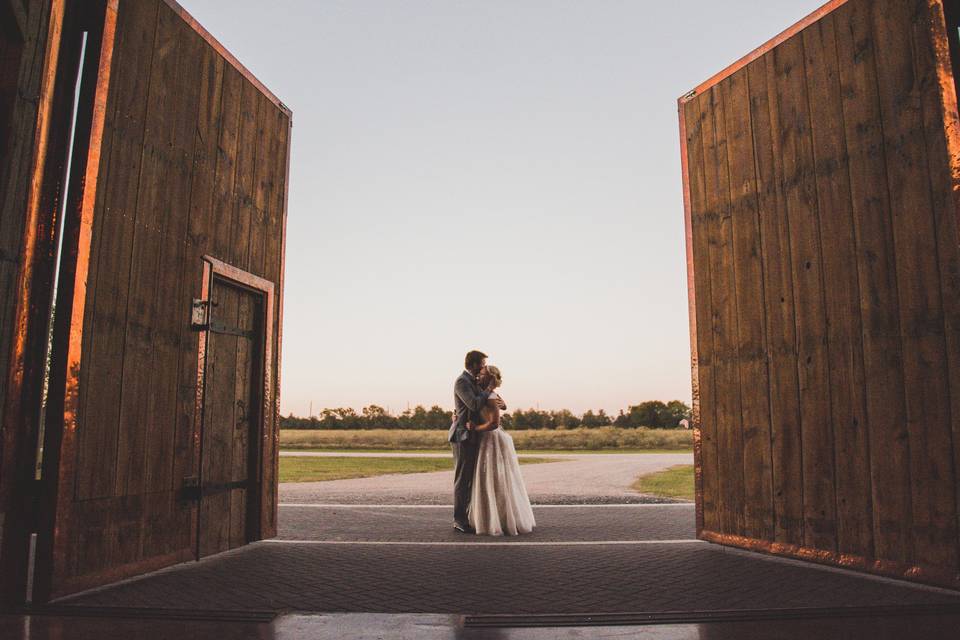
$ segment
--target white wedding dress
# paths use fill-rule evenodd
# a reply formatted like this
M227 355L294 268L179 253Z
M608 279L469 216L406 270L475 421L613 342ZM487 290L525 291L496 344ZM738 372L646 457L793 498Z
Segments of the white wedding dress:
M478 535L518 535L532 532L536 523L520 470L519 460L511 436L500 427L490 431L482 432L468 513L469 523L475 528Z

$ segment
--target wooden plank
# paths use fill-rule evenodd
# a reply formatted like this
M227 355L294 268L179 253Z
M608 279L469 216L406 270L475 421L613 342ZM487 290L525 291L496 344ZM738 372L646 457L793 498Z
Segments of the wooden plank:
M200 92L198 61L203 59L199 39L163 4L160 13L167 13L176 31L178 43L177 65L173 85L177 94L166 163L167 213L162 218L158 297L159 305L155 316L157 328L151 369L163 373L151 387L150 408L152 428L148 436L147 485L153 491L176 491L180 485L175 479L174 470L177 465L175 441L178 413L177 392L180 370L178 365L182 341L187 339L191 303L189 284L184 284L185 275L183 265L187 255L186 241L189 218L191 175ZM161 504L162 508L175 520L162 527L166 538L178 538L180 543L158 538L157 543L170 550L189 546L189 531L183 531L190 521L169 511L169 505ZM145 530L152 531L151 527L145 523ZM147 517L157 517L149 512Z
M258 153L257 140L258 109L262 98L253 85L244 80L242 84L240 114L240 122L238 138L234 195L235 208L233 217L234 223L230 231L230 241L231 263L250 272L250 248L252 227L254 215L254 183Z
M776 89L775 70L771 55L748 67L752 128L757 177L762 263L766 312L767 358L770 386L772 484L774 509L774 538L776 542L797 545L803 543L802 444L800 434L800 419L794 291L788 226L782 184L784 170L779 136L772 133L780 131L779 100Z
M714 338L714 360L716 419L721 500L720 523L723 532L740 535L744 529L743 508L744 503L740 387L737 346L737 317L732 229L729 196L729 177L727 165L727 146L724 122L726 108L719 87L713 87L707 95L709 114L702 126L705 162L705 181L707 210L713 215L707 228L710 264L712 321L710 325Z
M838 63L834 17L832 13L802 32L815 164L817 205L823 273L828 345L829 379L836 481L837 543L839 552L869 557L873 555L873 532L869 454L866 429L866 410L863 349L857 257L858 252L853 225L850 184Z
M162 229L169 211L170 179L171 169L164 157L172 143L175 124L177 93L174 86L177 67L177 32L172 13L160 10L156 15L154 50L148 81L147 110L145 115L141 165L135 211L133 246L129 269L130 277L121 382L120 417L117 456L116 495L133 495L160 488L146 485L150 469L147 452L151 440L148 434L161 429L162 416L151 415L153 390L164 374L151 368L158 338L156 321L161 302L159 294ZM160 453L152 449L150 458Z
M703 528L708 531L720 532L719 511L720 491L719 486L716 426L715 383L713 372L713 346L708 227L710 213L707 209L704 176L704 148L701 129L708 114L705 108L705 98L701 96L683 105L683 115L686 120L686 147L688 156L690 199L696 303L697 338L696 343L700 401L699 421L694 427L701 429L701 465Z
M957 546L943 544L944 536L956 536L956 504L952 484L941 480L952 476L952 455L945 443L950 442L950 412L939 270L934 248L937 243L928 175L921 97L924 69L918 69L910 32L915 19L926 7L911 0L872 5L873 41L883 43L875 49L877 67L883 71L877 74L888 176L899 300L906 403L907 431L909 435L913 552L916 563L937 566L954 566L957 562Z
M890 223L891 216L882 126L877 90L876 48L870 24L869 7L862 1L840 7L835 16L845 142L848 160L861 309L867 433L870 458L874 551L875 557L908 560L910 556L910 493L910 470L907 436L894 245Z
M250 416L259 414L253 404L256 400L251 391L254 382L251 378L251 359L255 354L252 348L254 340L241 336L237 341L234 391L235 413L232 432L232 457L227 461L230 465L230 481L249 481L249 455L251 423ZM231 492L230 521L230 547L234 548L246 544L247 510L248 489L238 489ZM255 310L252 298L254 294L244 291L238 297L236 327L248 331L254 328L253 316Z
M789 232L795 306L798 376L800 392L804 519L804 546L826 550L836 549L836 515L832 429L830 419L829 363L826 342L826 325L814 162L805 77L802 40L796 39L785 42L773 52L781 141L783 200Z
M256 124L256 139L255 144L262 159L254 163L252 214L250 226L249 243L247 250L249 257L249 271L260 276L265 275L265 247L268 233L267 212L274 202L275 180L277 169L273 164L278 158L277 118L271 104L266 98L261 96L258 100Z
M199 85L198 114L190 126L195 130L193 155L190 162L190 185L188 227L181 272L185 298L201 299L203 265L202 260L208 236L210 207L212 203L222 85L223 67L222 59L209 49L201 46L201 56L196 66L200 74ZM177 405L173 489L177 489L186 477L199 475L199 434L194 434L194 414L197 391L197 332L185 329L181 334L178 362ZM200 47L199 35L188 36L190 47Z
M271 311L272 327L268 338L269 348L265 355L267 366L264 375L264 397L269 399L265 404L263 451L263 484L265 496L261 508L267 519L262 532L262 536L271 537L277 534L278 493L280 386L280 350L282 326L282 295L285 225L290 146L291 121L288 113L279 110L275 116L277 124L278 153L274 162L276 174L275 182L278 186L274 193L275 201L269 212L270 227L267 234L266 255L269 271L265 278L276 284L276 297Z
M234 192L239 136L242 78L233 68L226 68L224 73L218 149L214 182L214 197L212 205L211 252L217 258L232 263L232 229L235 223L236 210Z
M773 540L773 504L771 474L769 384L766 359L765 308L758 209L756 166L753 149L748 72L742 69L718 85L725 105L730 191L731 227L737 316L736 354L739 371L742 424L742 460L744 484L744 536Z
M110 159L109 181L105 183L104 207L97 214L103 218L98 249L96 294L91 331L90 354L85 366L97 373L97 379L110 382L96 386L89 384L83 391L85 424L78 453L77 496L81 499L114 495L117 489L118 436L121 400L121 383L127 315L130 263L133 247L134 221L142 157L143 129L147 105L147 85L153 52L157 5L156 0L121 5L118 20L118 32L123 34L118 41L116 65L119 71L113 85L117 96Z
M209 336L204 403L202 463L202 483L204 487L230 482L232 478L233 438L235 419L236 358L238 338L234 335L210 332ZM201 501L200 544L201 557L230 549L230 492L223 492L204 497ZM238 314L238 291L215 278L211 293L211 319L235 326Z
M955 4L945 6L940 2L929 2L927 11L914 27L914 41L920 68L937 70L939 92L927 91L923 93L924 128L937 242L936 250L941 281L941 299L943 304L946 354L948 370L953 457L953 482L958 518L960 518L960 440L960 254L960 224L960 113L958 109L957 86L951 54L951 39L957 46L956 13L960 8ZM945 9L952 10L949 21L944 13ZM960 548L960 541L953 541L954 546ZM923 79L923 87L932 80ZM948 538L943 544L952 544Z

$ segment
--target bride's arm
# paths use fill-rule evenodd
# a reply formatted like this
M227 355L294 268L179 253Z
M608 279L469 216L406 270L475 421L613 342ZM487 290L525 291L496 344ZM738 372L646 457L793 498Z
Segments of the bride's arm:
M474 427L474 431L482 432L494 430L499 427L500 415L500 411L497 403L495 400L491 399L482 411L482 415L485 419L485 422Z

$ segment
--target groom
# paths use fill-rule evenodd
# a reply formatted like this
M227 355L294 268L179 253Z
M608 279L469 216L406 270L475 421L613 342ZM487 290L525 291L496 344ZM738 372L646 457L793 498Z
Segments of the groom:
M455 416L447 436L452 448L455 464L454 487L454 528L461 533L476 533L468 521L467 511L469 506L473 480L479 449L480 437L472 431L472 426L481 422L480 411L486 403L496 383L492 379L487 388L481 389L477 379L486 362L486 354L475 350L467 353L465 359L465 370L457 379L454 386L455 404Z

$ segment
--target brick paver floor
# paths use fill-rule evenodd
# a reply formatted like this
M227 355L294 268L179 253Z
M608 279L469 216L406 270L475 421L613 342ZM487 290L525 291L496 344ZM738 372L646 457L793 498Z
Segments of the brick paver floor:
M356 509L310 511L288 507L281 509L285 537L295 533L300 540L265 542L66 600L70 605L332 612L519 613L580 613L858 606L960 602L960 595L803 563L727 549L688 538L692 515L688 509L672 506L650 507L537 509L540 538L520 538L532 544L498 541L467 545L451 544L443 531L450 523L433 509L384 510L383 515ZM606 543L593 541L597 530L607 527L611 534ZM312 522L323 522L311 536L301 530ZM632 542L623 539L632 526L638 534ZM418 544L402 543L419 534ZM377 541L351 543L363 536Z

